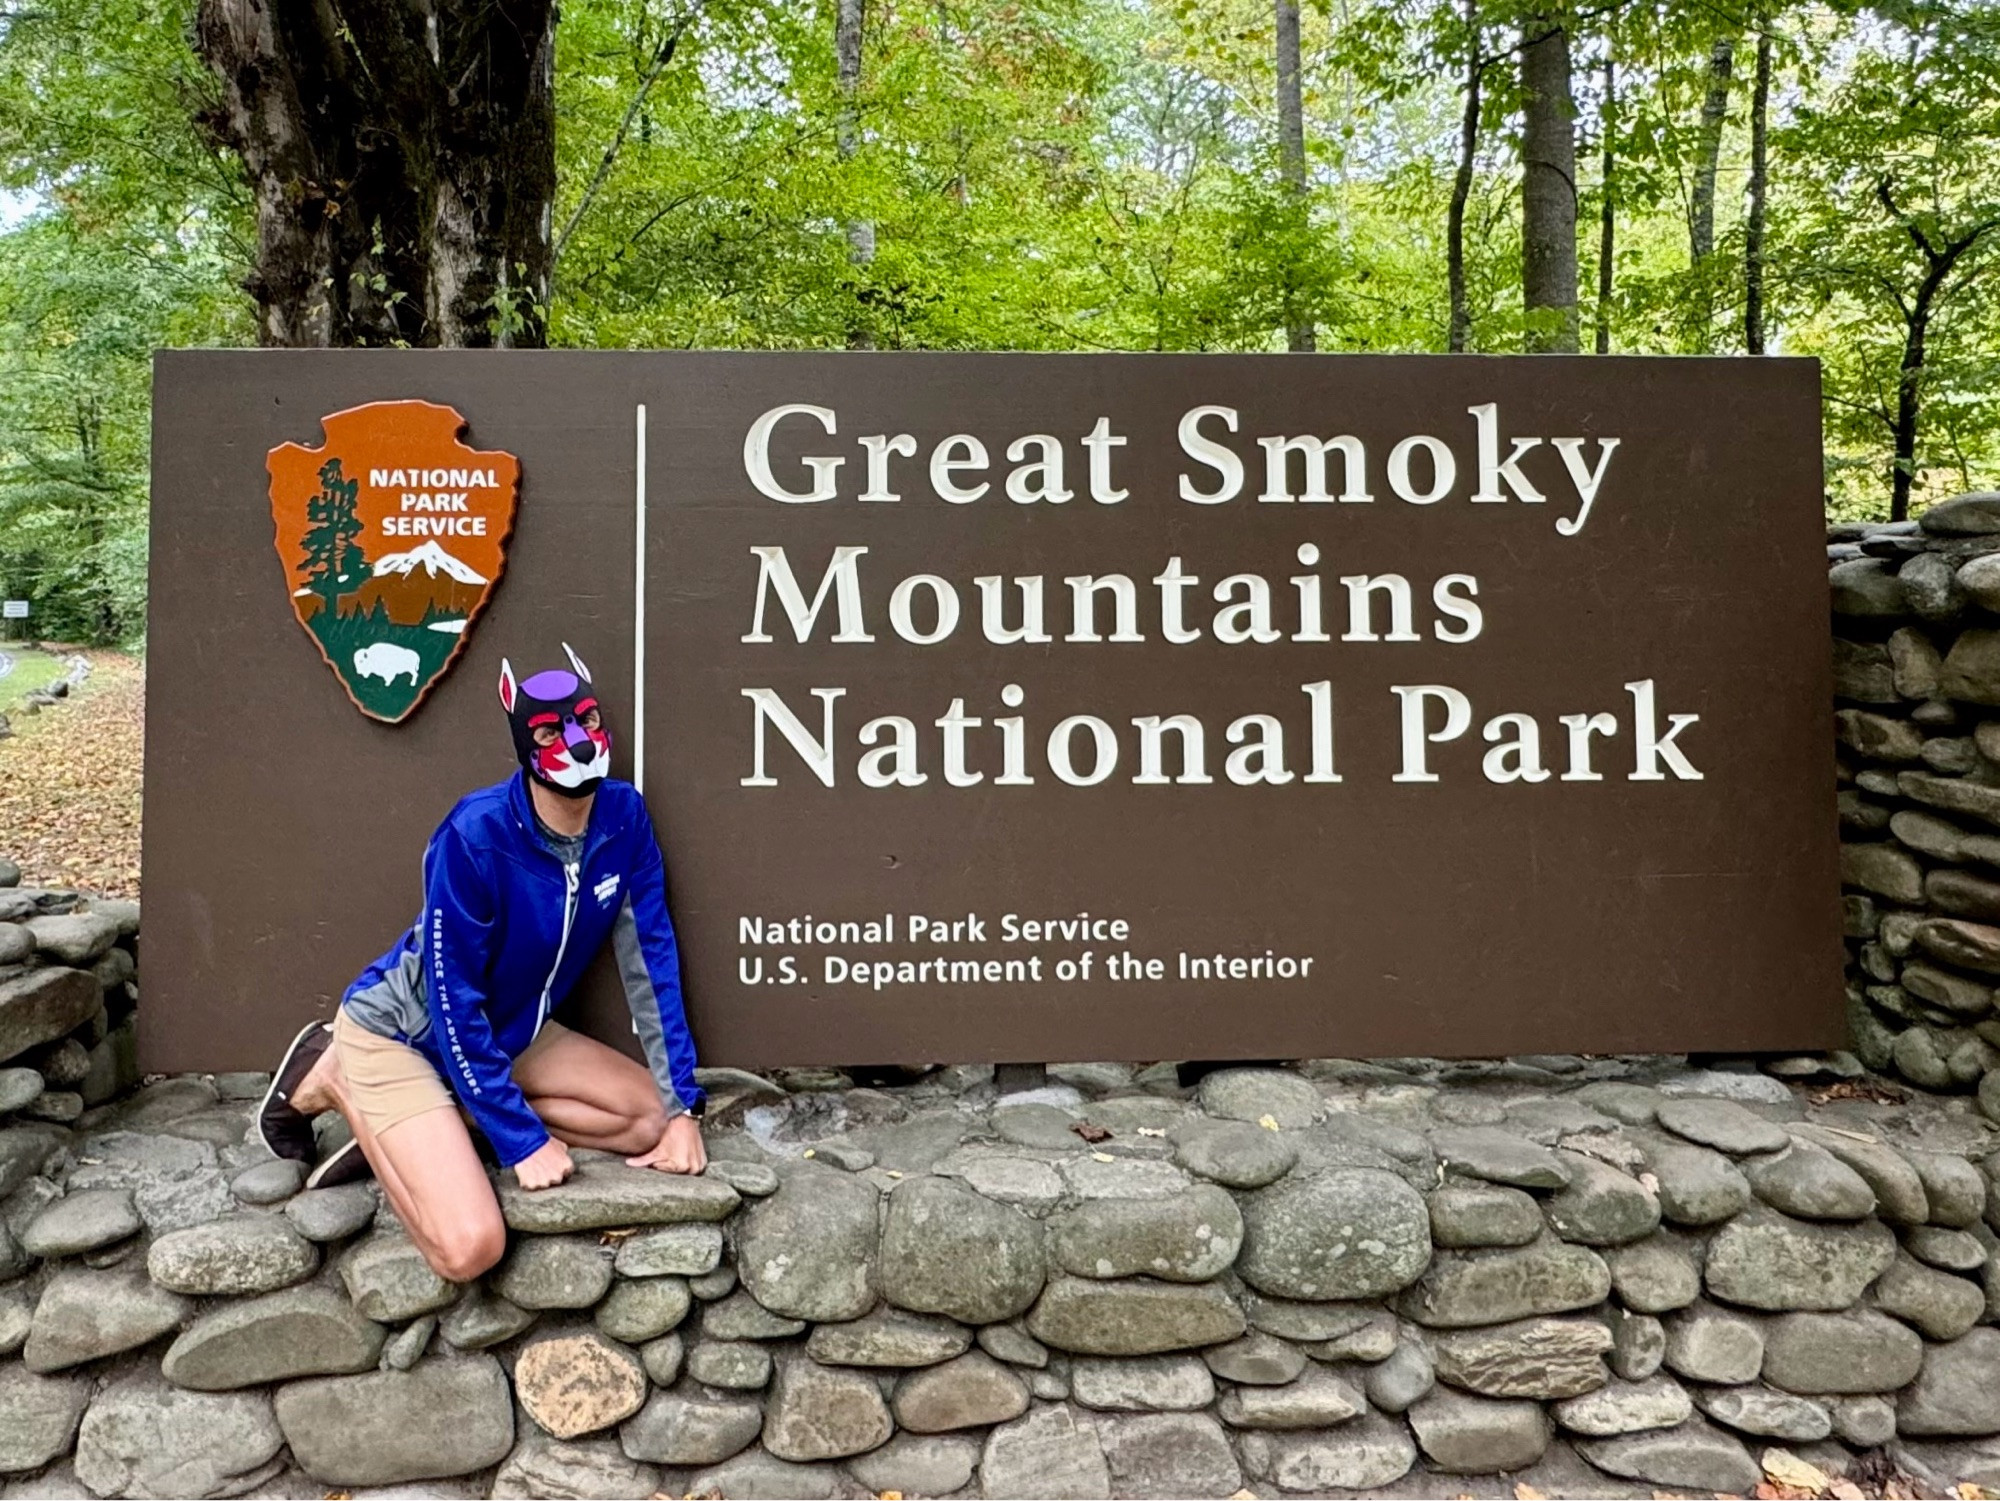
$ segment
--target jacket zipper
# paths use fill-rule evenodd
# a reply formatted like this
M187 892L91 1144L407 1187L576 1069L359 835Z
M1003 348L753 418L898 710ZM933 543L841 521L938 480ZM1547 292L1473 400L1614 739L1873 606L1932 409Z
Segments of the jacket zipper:
M541 993L535 1032L537 1036L548 1018L552 987L564 957L574 918L580 886L580 862L564 864L566 886L562 930L556 957Z

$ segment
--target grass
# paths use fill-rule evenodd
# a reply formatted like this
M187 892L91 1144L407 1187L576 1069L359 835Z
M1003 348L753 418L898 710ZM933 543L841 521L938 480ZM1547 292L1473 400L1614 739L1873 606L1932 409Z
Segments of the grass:
M62 658L21 645L0 641L0 651L14 658L15 666L7 676L0 679L0 713L8 712L28 692L45 687L63 675L64 665Z

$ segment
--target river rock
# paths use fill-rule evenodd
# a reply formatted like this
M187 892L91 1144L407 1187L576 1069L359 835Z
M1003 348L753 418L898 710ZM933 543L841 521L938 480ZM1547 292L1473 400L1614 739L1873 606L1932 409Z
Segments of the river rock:
M1596 1252L1549 1237L1519 1249L1439 1252L1420 1280L1404 1294L1398 1305L1404 1317L1433 1328L1453 1328L1505 1323L1527 1317L1571 1311L1601 1302L1610 1290L1610 1273Z
M1878 1215L1890 1221L1912 1224L1923 1224L1930 1218L1929 1201L1920 1176L1911 1162L1885 1143L1870 1139L1857 1139L1855 1133L1808 1124L1795 1125L1792 1132L1819 1145L1853 1169L1875 1191Z
M1406 1416L1432 1466L1447 1473L1478 1474L1522 1469L1540 1460L1550 1438L1548 1418L1536 1402L1491 1400L1440 1387L1415 1404Z
M965 1487L970 1481L980 1453L980 1440L967 1436L898 1434L882 1447L847 1460L845 1467L855 1480L876 1494L892 1491L902 1495L947 1496Z
M1625 1381L1642 1381L1656 1373L1664 1361L1665 1345L1665 1329L1660 1319L1651 1315L1634 1313L1615 1304L1607 1305L1604 1317L1614 1340L1608 1361L1614 1374Z
M1578 1443L1576 1449L1589 1463L1611 1474L1659 1486L1743 1495L1749 1493L1763 1480L1760 1466L1739 1441L1695 1418L1677 1427Z
M1987 1184L1979 1169L1962 1157L1950 1153L1908 1149L1899 1153L1918 1174L1930 1210L1929 1219L1931 1225L1964 1228L1979 1222L1986 1207L1988 1198Z
M502 1212L510 1229L541 1235L694 1221L711 1222L724 1220L742 1203L738 1192L716 1175L688 1176L626 1166L620 1159L582 1150L571 1153L577 1170L569 1180L555 1187L531 1192L520 1189L511 1174L503 1174L497 1187Z
M1217 1406L1218 1416L1229 1426L1242 1429L1281 1430L1327 1427L1345 1422L1366 1411L1367 1405L1360 1390L1331 1368L1313 1365L1294 1381L1282 1386L1250 1386L1225 1391Z
M191 1307L186 1299L128 1271L94 1271L76 1268L59 1271L42 1292L22 1355L28 1369L46 1374L144 1345L181 1324Z
M646 1399L649 1384L642 1364L633 1351L593 1330L559 1331L531 1339L516 1358L513 1375L516 1394L527 1415L554 1437L567 1440L613 1427L640 1410Z
M1801 1139L1791 1141L1786 1150L1747 1165L1746 1174L1757 1197L1774 1209L1797 1218L1840 1221L1865 1219L1875 1207L1875 1193L1859 1174L1817 1144Z
M638 1232L618 1246L614 1268L619 1276L637 1278L672 1275L686 1277L700 1276L715 1270L721 1259L724 1238L720 1225L699 1222L656 1227Z
M780 1362L766 1405L762 1433L765 1449L779 1458L799 1462L841 1458L877 1447L889 1438L894 1426L876 1380L855 1370L820 1366L809 1359L793 1358Z
M31 1105L42 1095L47 1086L44 1075L32 1067L0 1068L0 1114L12 1113ZM5 963L4 941L7 931L19 931L0 928L0 963Z
M1668 1375L1657 1374L1643 1381L1612 1381L1598 1390L1558 1402L1551 1410L1555 1421L1565 1430L1586 1437L1609 1437L1677 1426L1693 1415L1693 1404L1686 1389Z
M119 937L117 923L98 912L84 911L76 913L30 917L22 925L34 939L37 950L56 965L88 966L105 954Z
M1291 1170L1299 1157L1296 1143L1284 1135L1245 1121L1194 1120L1175 1132L1175 1162L1188 1171L1231 1189L1257 1189L1275 1181Z
M839 1171L801 1170L785 1175L777 1194L756 1202L734 1225L737 1270L744 1286L759 1303L781 1315L815 1321L842 1321L858 1318L876 1303L875 1270L878 1248L878 1193L872 1184Z
M223 1391L317 1375L352 1374L374 1368L382 1351L384 1327L360 1316L348 1298L328 1287L314 1285L287 1289L250 1300L220 1303L194 1321L173 1341L162 1362L162 1374L175 1385L195 1390Z
M693 1302L685 1278L663 1276L618 1280L608 1295L596 1307L592 1321L606 1337L629 1344L640 1344L673 1330L684 1320Z
M751 1341L728 1341L703 1339L687 1353L686 1364L689 1376L703 1385L724 1390L758 1391L769 1385L775 1364L767 1346Z
M515 1447L495 1476L490 1494L494 1498L566 1498L588 1498L610 1496L647 1496L658 1493L660 1478L654 1467L630 1459L610 1436L576 1442L559 1441L531 1426L523 1431Z
M1112 1496L1110 1474L1094 1418L1057 1403L1036 1408L1021 1417L996 1427L988 1434L980 1458L981 1493L991 1501L1024 1501L1057 1496L1087 1501L1101 1501Z
M461 1285L445 1281L432 1270L414 1243L399 1233L379 1231L349 1248L339 1263L339 1274L358 1312L379 1322L398 1323L446 1308L459 1296Z
M1432 1242L1440 1248L1461 1249L1520 1246L1540 1238L1545 1227L1541 1207L1532 1196L1520 1189L1487 1183L1445 1183L1427 1196Z
M1700 1302L1667 1318L1664 1364L1678 1374L1691 1380L1720 1384L1744 1384L1757 1379L1764 1360L1764 1335L1759 1325L1747 1317Z
M1704 1276L1711 1294L1729 1303L1775 1311L1831 1311L1851 1306L1892 1261L1896 1250L1895 1234L1877 1220L1847 1227L1795 1220L1768 1210L1754 1210L1734 1220L1717 1233L1708 1250Z
M1878 1448L1896 1437L1896 1409L1893 1401L1880 1396L1865 1395L1835 1398L1829 1404L1835 1435L1858 1449Z
M1702 1226L1720 1223L1741 1212L1751 1201L1751 1188L1745 1176L1729 1159L1712 1150L1660 1137L1646 1137L1640 1139L1647 1167L1655 1177L1663 1218L1679 1225Z
M385 1371L298 1381L276 1389L274 1414L298 1466L322 1485L345 1487L401 1485L411 1481L471 1474L501 1462L514 1446L514 1408L506 1373L489 1355L424 1360L410 1371Z
M1945 698L1963 703L1990 705L2000 704L2000 631L1982 628L1971 628L1961 632L1945 656L1940 679L1941 693Z
M1198 1093L1202 1108L1210 1117L1254 1123L1269 1117L1280 1130L1302 1129L1313 1124L1323 1106L1319 1091L1311 1081L1290 1072L1266 1069L1233 1068L1214 1071L1202 1077Z
M282 1216L263 1214L243 1214L172 1232L154 1240L147 1257L147 1271L155 1283L172 1291L198 1296L253 1295L286 1287L311 1275L319 1267L319 1248L299 1235Z
M1898 1398L1898 1431L1906 1437L1992 1435L2000 1432L2000 1331L1978 1327L1950 1344L1926 1346L1918 1378Z
M1832 1419L1826 1408L1807 1399L1767 1387L1751 1386L1697 1390L1694 1400L1708 1418L1738 1432L1795 1442L1815 1442L1832 1434Z
M1400 1414L1435 1385L1434 1367L1427 1349L1415 1339L1401 1340L1386 1359L1368 1368L1365 1375L1365 1389L1369 1402L1379 1411Z
M1903 586L1888 560L1866 557L1835 564L1829 569L1834 614L1842 616L1868 618L1893 618L1907 615L1909 608Z
M1430 1133L1431 1142L1442 1162L1458 1174L1490 1182L1526 1188L1556 1189L1568 1185L1570 1170L1554 1153L1508 1131L1492 1127L1441 1128Z
M596 1236L580 1235L532 1235L519 1237L488 1281L494 1291L520 1307L538 1310L576 1310L592 1308L608 1293L613 1277L613 1253L600 1244Z
M31 970L0 981L0 1062L5 1062L38 1045L61 1038L88 1020L100 1007L103 995L94 977L84 971L53 967Z
M1893 902L1911 905L1921 904L1924 897L1922 868L1914 858L1899 846L1887 842L1859 843L1842 843L1839 853L1839 873L1842 884L1874 893Z
M1211 1416L1193 1413L1161 1413L1099 1418L1096 1422L1101 1446L1109 1468L1114 1495L1138 1498L1226 1498L1241 1491L1243 1477L1225 1433Z
M1616 1293L1626 1307L1638 1313L1658 1314L1689 1306L1701 1292L1701 1245L1665 1231L1633 1245L1609 1249L1603 1253Z
M1198 1185L1171 1200L1105 1199L1088 1201L1049 1222L1049 1250L1054 1261L1074 1275L1101 1278L1147 1274L1174 1281L1198 1282L1211 1279L1233 1263L1243 1239L1243 1221L1230 1194L1217 1187Z
M1282 1385L1296 1378L1306 1365L1306 1356L1293 1345L1260 1331L1254 1331L1240 1339L1204 1349L1200 1357L1215 1375L1246 1385Z
M1976 1237L1967 1231L1936 1226L1921 1226L1908 1228L1902 1237L1905 1249L1919 1261L1942 1270L1969 1273L1978 1273L1987 1263L1987 1250Z
M723 1340L762 1340L787 1338L805 1331L806 1322L777 1315L764 1308L745 1292L739 1291L705 1308L702 1323L703 1332L710 1337Z
M215 1394L176 1390L148 1372L127 1377L101 1392L85 1414L77 1436L76 1473L95 1495L123 1497L235 1495L265 1480L284 1441L267 1398L261 1394Z
M1241 1335L1246 1328L1243 1311L1220 1285L1164 1283L1142 1278L1103 1282L1060 1276L1050 1282L1027 1317L1027 1329L1036 1339L1054 1348L1086 1355L1141 1355L1221 1343Z
M1571 1183L1549 1199L1545 1211L1550 1226L1564 1241L1593 1246L1616 1246L1643 1239L1659 1226L1662 1211L1656 1195L1629 1175L1592 1157L1564 1150L1557 1155L1571 1171Z
M697 1392L682 1393L657 1391L649 1398L640 1412L622 1425L619 1436L622 1450L634 1460L674 1466L713 1465L733 1457L755 1441L763 1425L763 1405L754 1398L721 1397Z
M1660 1125L1685 1139L1736 1156L1780 1151L1791 1141L1784 1129L1730 1100L1689 1098L1670 1100L1662 1104L1656 1116Z
M337 1242L358 1234L373 1223L378 1210L374 1186L365 1182L303 1192L287 1202L284 1213L295 1229L307 1239L319 1243Z
M941 1364L905 1373L895 1385L891 1406L896 1423L904 1430L920 1433L939 1433L1009 1421L1028 1410L1029 1389L1012 1371L981 1351L973 1351Z
M1431 1252L1428 1210L1421 1195L1392 1172L1363 1168L1294 1175L1243 1198L1243 1245L1236 1262L1242 1278L1258 1291L1279 1297L1324 1300L1372 1299L1408 1286L1422 1274Z
M93 1388L88 1378L43 1376L12 1362L0 1367L0 1476L33 1471L68 1452Z
M1241 1444L1247 1468L1274 1481L1280 1488L1293 1491L1370 1490L1393 1484L1411 1471L1417 1460L1417 1448L1404 1422L1371 1413L1324 1433L1245 1434Z
M483 1350L524 1332L536 1322L538 1315L486 1290L483 1285L475 1284L443 1316L440 1327L446 1341L458 1350Z
M1433 1353L1437 1377L1446 1383L1483 1396L1551 1400L1577 1396L1603 1386L1610 1377L1601 1357L1612 1348L1612 1333L1603 1322L1593 1319L1532 1318L1497 1327L1441 1332L1434 1340Z
M1762 1369L1766 1381L1787 1391L1810 1395L1872 1393L1894 1391L1917 1378L1925 1347L1914 1331L1874 1310L1859 1308L1837 1313L1794 1313L1772 1320L1767 1327Z
M1871 1298L1875 1306L1910 1323L1930 1339L1945 1341L1954 1340L1978 1323L1987 1312L1985 1292L1978 1284L1923 1264L1907 1254L1898 1254L1874 1285Z
M129 1191L121 1189L99 1189L71 1194L51 1204L32 1219L20 1235L21 1246L30 1254L44 1259L79 1255L126 1240L144 1227Z
M1122 1359L1077 1358L1070 1363L1071 1398L1082 1405L1100 1411L1146 1412L1199 1410L1214 1401L1216 1389L1212 1375L1214 1351L1204 1351L1202 1357L1175 1355ZM1267 1367L1253 1367L1262 1374L1272 1374ZM1299 1354L1299 1370L1304 1369L1304 1357ZM1267 1381L1252 1385L1280 1384Z
M1042 1225L1013 1207L994 1202L947 1178L910 1178L891 1191L880 1243L879 1282L883 1296L896 1305L918 1312L942 1314L968 1324L996 1323L1024 1313L1042 1290L1045 1272Z
M907 1312L884 1304L860 1319L847 1322L820 1324L813 1329L806 1346L809 1356L822 1364L886 1368L914 1368L934 1365L965 1353L972 1341L972 1331L950 1320Z

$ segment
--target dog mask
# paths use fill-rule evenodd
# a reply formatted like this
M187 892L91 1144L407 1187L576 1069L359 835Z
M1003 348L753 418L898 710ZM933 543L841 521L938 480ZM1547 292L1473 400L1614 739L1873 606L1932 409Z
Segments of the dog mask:
M562 645L572 670L547 669L517 682L510 664L503 659L499 684L499 697L507 713L517 756L529 775L561 796L575 798L591 795L610 769L610 737L601 722L601 713L586 666L566 642Z

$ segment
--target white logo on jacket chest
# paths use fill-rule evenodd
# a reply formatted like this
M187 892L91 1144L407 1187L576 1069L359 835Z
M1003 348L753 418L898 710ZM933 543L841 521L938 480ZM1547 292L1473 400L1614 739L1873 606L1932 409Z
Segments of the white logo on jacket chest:
M620 877L615 873L604 878L594 886L593 893L600 907L607 905L620 886Z

